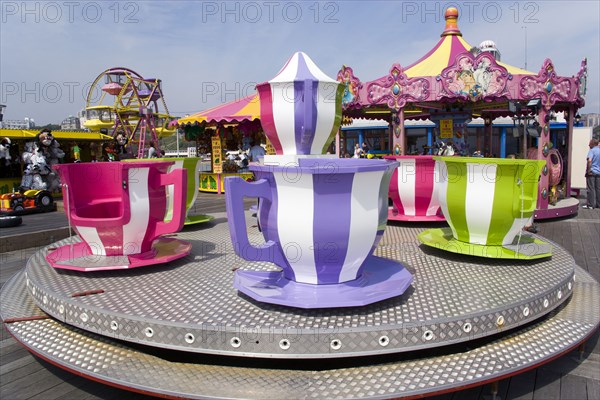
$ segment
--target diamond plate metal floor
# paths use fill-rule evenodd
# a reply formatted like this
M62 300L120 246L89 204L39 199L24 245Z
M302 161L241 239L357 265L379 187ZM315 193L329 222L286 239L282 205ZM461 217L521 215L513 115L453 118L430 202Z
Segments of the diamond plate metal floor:
M26 269L26 284L33 300L39 308L56 319L86 331L129 342L190 352L247 357L282 358L338 358L406 352L461 343L507 331L531 322L550 312L568 299L572 292L575 261L562 247L553 244L553 257L536 261L494 260L459 255L419 245L416 236L423 228L388 226L375 255L401 261L414 276L413 286L402 296L363 307L340 309L304 310L259 303L237 292L232 285L234 269L277 270L275 265L268 263L250 263L234 255L224 214L218 214L212 224L201 229L181 232L178 237L194 244L191 254L170 264L125 271L79 272L53 269L44 258L49 249L42 249L29 260ZM261 243L262 238L248 212L249 235L255 243ZM64 246L71 238L55 244Z
M67 370L112 385L159 395L190 398L259 398L270 399L293 398L386 398L425 395L489 382L544 363L570 350L588 337L598 326L600 311L600 287L594 279L577 266L572 298L543 319L485 342L470 342L469 348L438 350L435 356L426 351L411 353L412 357L360 358L350 365L336 364L339 360L330 365L323 365L322 360L314 362L313 368L301 367L292 368L274 364L276 360L264 360L258 365L239 359L237 364L219 357L207 356L186 360L178 351L153 356L152 348L126 345L120 341L81 330L47 317L34 303L27 291L25 275L22 271L5 284L0 295L1 313L11 334L35 354Z

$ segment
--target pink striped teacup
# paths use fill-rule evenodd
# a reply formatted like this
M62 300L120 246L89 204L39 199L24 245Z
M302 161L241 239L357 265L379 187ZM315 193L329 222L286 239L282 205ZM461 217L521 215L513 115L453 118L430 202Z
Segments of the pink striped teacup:
M387 156L383 158L399 161L399 165L393 173L391 180L388 195L394 205L389 215L389 219L405 221L443 221L444 217L442 213L436 190L437 173L433 156Z
M177 232L182 228L185 217L185 201L187 170L177 168L168 174L168 169L174 162L143 162L129 163L121 162L60 164L53 167L60 172L66 213L72 225L83 241L89 248L90 254L102 256L115 256L139 254L150 251L153 240L162 235ZM165 186L174 184L173 217L171 221L164 222L167 206Z

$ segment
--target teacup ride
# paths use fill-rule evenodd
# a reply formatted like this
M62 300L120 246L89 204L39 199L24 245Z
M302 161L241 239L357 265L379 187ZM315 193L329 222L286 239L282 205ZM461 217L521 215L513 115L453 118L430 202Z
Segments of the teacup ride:
M389 179L398 162L383 160L338 160L293 147L282 136L280 153L253 167L260 178L255 184L228 178L227 214L218 214L210 229L184 230L178 236L194 242L194 256L157 268L129 272L108 270L99 274L70 273L50 267L43 247L28 262L26 268L3 286L0 295L0 313L10 333L34 353L56 365L91 379L145 393L177 398L247 398L249 393L272 398L363 398L418 397L496 381L537 366L575 348L597 329L600 286L561 246L553 246L553 256L533 261L479 258L428 249L417 240L418 228L386 225ZM257 221L239 204L244 196L261 197L257 218L263 230L245 229ZM336 123L298 142L321 149ZM518 183L523 211L535 190ZM400 276L398 280L374 278L381 268ZM304 134L312 124L303 119L290 124ZM121 195L115 187L102 201ZM312 110L317 113L327 102L319 101ZM362 286L381 285L370 294ZM304 79L293 88L302 94ZM165 205L156 223L164 223ZM307 105L294 100L300 110ZM164 190L154 196L164 200ZM95 197L82 198L84 205ZM524 183L529 174L519 174Z
M388 215L388 220L412 222L436 222L445 221L437 196L436 185L438 181L433 156L387 156L383 158L398 161L399 163L391 178L388 195L392 202Z
M185 199L183 195L187 177L186 169L175 169L169 172L172 162L139 162L133 163L114 162L110 163L87 163L61 164L53 167L59 172L63 186L63 196L69 223L83 241L61 246L48 253L46 259L53 267L87 272L92 271L133 268L163 263L178 259L190 253L191 249L190 243L171 237L163 236L179 231L183 225L185 214ZM166 188L169 184L174 186L172 214L170 221L164 222L167 209Z
M140 159L129 159L123 161L130 162L160 162L164 161L173 162L169 168L169 172L182 168L187 170L186 197L186 201L185 226L198 224L210 221L215 217L203 214L194 214L194 206L198 195L200 180L199 176L200 172L201 158L197 157L171 157L167 158L157 158L138 160ZM167 185L167 211L165 217L165 221L171 221L173 214L174 185Z
M318 158L300 158L297 166L258 165L250 167L259 181L251 184L241 179L231 178L226 179L226 198L232 238L239 255L250 261L270 261L281 267L282 271L274 272L237 270L234 285L240 291L255 299L266 302L304 308L322 308L360 306L400 295L406 290L412 281L412 276L399 262L372 255L385 230L387 219L387 203L383 201L395 163L381 160L366 163L361 160L334 160ZM243 197L258 197L260 201L258 217L265 241L264 245L252 246L248 240L243 205Z
M461 254L492 258L524 259L524 260L548 257L552 255L552 245L524 232L526 225L531 222L536 206L538 187L538 180L545 161L539 160L458 157L436 157L436 166L439 182L437 191L440 204L447 221L450 227L425 230L418 236L419 240L426 245Z
M391 176L398 163L386 160L338 159L324 155L341 122L341 96L344 90L340 83L326 76L306 54L300 52L293 55L275 78L257 86L261 105L261 121L266 135L274 147L277 155L265 157L262 165L251 165L250 169L256 176L258 182L248 183L239 178L226 178L226 203L232 241L237 254L248 261L269 261L280 267L281 271L256 271L237 269L233 286L253 299L263 302L302 308L324 308L362 306L403 294L412 282L412 276L399 262L372 255L383 234L387 223L387 193ZM259 197L258 219L265 241L263 245L251 245L248 239L243 204L243 197Z

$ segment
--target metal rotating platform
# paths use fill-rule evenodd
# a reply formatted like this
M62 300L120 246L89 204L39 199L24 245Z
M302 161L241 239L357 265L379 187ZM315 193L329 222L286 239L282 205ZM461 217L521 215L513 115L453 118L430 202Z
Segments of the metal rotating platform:
M131 346L111 338L84 331L51 318L36 306L27 289L25 273L21 272L4 285L0 294L0 311L9 332L32 352L50 362L74 373L114 386L134 391L175 398L238 398L289 399L385 398L414 397L466 388L497 380L543 364L569 351L585 340L597 329L600 317L600 284L577 266L572 297L545 317L527 325L490 339L469 342L464 347L454 346L388 356L358 358L349 364L346 360L314 360L312 365L303 365L301 360L262 360L213 356L189 357L190 353L157 351L145 346Z
M190 352L244 357L321 359L377 355L428 349L464 342L504 332L528 323L550 312L568 299L573 290L574 260L565 250L555 245L552 258L534 261L492 260L453 254L419 245L416 236L423 229L389 226L374 255L399 260L414 276L413 284L404 295L362 307L335 309L307 310L260 303L238 293L232 284L235 269L276 270L276 265L264 262L250 263L234 255L226 221L222 213L211 225L199 230L184 230L177 237L192 243L192 254L169 264L131 270L84 272L53 269L45 259L48 249L41 250L28 261L25 278L29 292L36 305L55 319L86 331L132 343ZM248 216L249 235L256 244L263 240L255 225L256 220ZM62 246L72 238L56 243Z

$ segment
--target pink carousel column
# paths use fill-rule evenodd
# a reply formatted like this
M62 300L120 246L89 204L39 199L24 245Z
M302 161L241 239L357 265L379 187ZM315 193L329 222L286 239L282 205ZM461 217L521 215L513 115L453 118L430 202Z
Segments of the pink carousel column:
M391 150L394 155L405 155L406 139L404 125L404 111L402 107L399 111L392 110L392 135Z
M567 122L568 136L567 141L568 139L567 147L569 150L572 149L573 143L573 123L575 114L575 109L573 104L570 104L569 107L567 118L566 117ZM567 162L566 185L566 195L570 198L571 188L571 184L572 162Z
M543 103L538 112L538 120L542 129L542 131L538 138L537 155L537 159L546 161L546 166L548 166L549 134L549 122L546 121L546 116L549 110L548 111ZM545 210L548 208L549 186L549 173L545 174L541 173L538 188L538 195L537 210ZM544 154L544 149L546 149L546 154Z
M406 139L404 121L404 110L405 109L401 108L398 114L399 114L400 133L400 137L401 155L405 155L406 153L406 143L407 145Z

